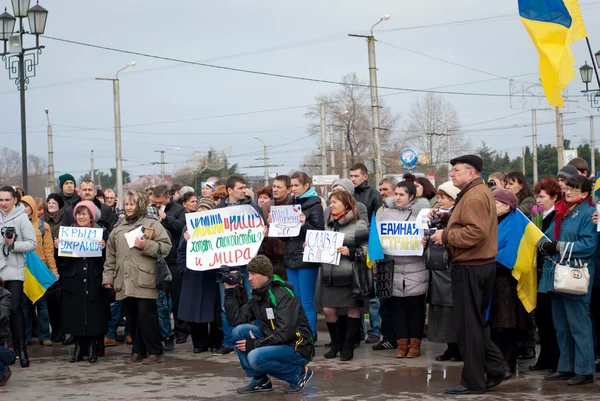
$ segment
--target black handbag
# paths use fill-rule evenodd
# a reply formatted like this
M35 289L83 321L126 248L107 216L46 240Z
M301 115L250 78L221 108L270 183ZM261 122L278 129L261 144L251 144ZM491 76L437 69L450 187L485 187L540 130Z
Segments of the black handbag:
M428 238L426 247L423 255L425 266L427 270L449 270L449 253L447 248L443 245L439 245L435 244Z
M394 260L386 256L384 259L376 262L375 268L376 278L375 282L376 290L376 297L380 299L387 299L391 297L393 292L394 268Z
M157 257L157 272L156 276L157 280L157 288L160 290L167 290L172 280L172 276L168 265L161 251L159 246Z
M366 263L366 255L361 252L356 254L355 260L353 264L352 281L352 294L354 298L374 298L375 294L373 275L373 269L368 267Z

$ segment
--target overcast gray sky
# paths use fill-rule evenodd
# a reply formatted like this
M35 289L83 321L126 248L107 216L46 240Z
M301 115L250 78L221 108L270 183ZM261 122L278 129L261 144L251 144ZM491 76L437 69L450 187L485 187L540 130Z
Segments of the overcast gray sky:
M509 94L507 77L533 82L537 81L538 55L518 16L517 1L487 2L472 0L421 0L417 2L384 0L220 1L105 0L97 2L43 0L39 3L50 11L45 35L69 40L168 57L260 71L338 81L346 73L353 72L368 80L367 48L364 40L348 37L347 33L364 33L385 13L392 17L375 28L379 86L420 89L448 87L442 90L475 93ZM106 171L115 164L112 83L93 79L111 75L134 59L138 65L120 73L124 168L134 176L160 172L160 166L148 164L160 160L160 155L152 151L180 147L166 153L167 172L183 166L193 150L205 152L211 147L218 149L231 146L230 161L249 174L261 175L262 170L243 167L262 164L262 144L253 138L256 134L268 144L277 146L306 136L309 122L303 115L317 94L338 90L339 86L233 72L108 51L42 38L45 47L35 78L31 79L27 95L28 146L31 154L47 157L45 108L49 108L54 131L56 173L71 172L77 177L89 170L89 150L95 149L95 167ZM483 139L492 147L515 154L531 142L531 127L492 131L487 129L530 123L530 113L511 109L507 97L444 95L456 108L462 125L467 135L476 147ZM1 144L20 151L19 97L14 83L5 70L0 71ZM285 173L299 165L304 155L318 146L311 138L272 150L272 163L284 165L276 170ZM600 50L600 33L595 23L600 15L600 0L579 0L594 51ZM419 94L381 90L389 107L404 116ZM540 144L555 143L554 113L540 112L538 130ZM565 127L565 137L579 143L588 140L588 121L582 117ZM589 57L583 40L573 45L577 69ZM577 95L583 87L578 74L569 87L569 95ZM568 119L587 116L585 112L572 106ZM12 12L9 0L0 0L0 5ZM471 69L445 63L435 58L465 65ZM589 108L586 99L580 97L579 105ZM289 109L259 113L250 112L285 108ZM446 22L484 20L450 24ZM424 53L431 58L403 49Z

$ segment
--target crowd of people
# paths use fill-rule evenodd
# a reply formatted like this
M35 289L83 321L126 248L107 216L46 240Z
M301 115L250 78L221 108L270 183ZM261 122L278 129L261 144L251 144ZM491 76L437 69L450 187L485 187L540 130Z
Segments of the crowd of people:
M164 364L166 353L191 338L193 353L229 354L235 351L251 382L237 391L241 393L273 390L269 375L291 383L288 392L300 392L313 375L309 365L317 336L317 313L324 314L329 336L323 357L351 361L360 342L370 343L374 351L394 350L396 358L420 358L423 337L447 347L436 361L465 362L460 385L445 389L448 394L480 394L510 378L517 370L517 359L532 359L530 371L548 371L545 380L566 380L569 385L592 383L600 350L595 334L600 335L600 278L595 273L595 260L599 257L596 207L586 161L576 158L553 177L544 177L532 187L521 172L497 172L482 178L482 160L473 154L452 159L451 180L436 187L426 178L405 174L402 180L385 176L376 188L370 185L368 169L360 163L349 168L350 179L336 179L326 200L316 192L310 176L303 172L276 176L271 185L253 192L242 177L209 178L199 190L176 184L126 192L120 200L112 189L98 189L91 180L78 183L70 173L59 176L60 191L38 200L11 186L0 187L0 386L4 386L12 374L9 366L17 361L25 369L30 363L27 349L35 337L41 346L73 345L71 364L86 360L92 364L105 355L105 348L122 343L132 344L126 364ZM187 232L185 214L250 204L269 227L272 206L301 205L300 233L293 238L265 237L256 258L239 269L245 279L238 285L217 282L217 270L199 271L186 268ZM388 298L357 297L352 290L353 264L367 251L372 221L415 221L423 209L429 209L429 218L439 218L443 226L430 236L429 242L445 246L449 261L447 270L428 270L423 256L388 256L376 263L391 266L394 274ZM529 314L520 299L512 270L495 259L507 249L497 232L512 214L522 212L546 235L538 245L535 267L538 281L537 307ZM102 228L102 256L78 258L59 256L60 227ZM304 262L303 253L308 229L344 233L338 265ZM564 294L555 288L555 266L561 262L568 248L572 259L589 268L589 290L583 295ZM33 304L24 293L25 255L33 252L56 277L56 283ZM168 289L158 289L157 262L163 256L172 276ZM141 226L143 234L131 243L126 235ZM540 353L536 356L536 339L539 335ZM124 336L117 332L124 322Z

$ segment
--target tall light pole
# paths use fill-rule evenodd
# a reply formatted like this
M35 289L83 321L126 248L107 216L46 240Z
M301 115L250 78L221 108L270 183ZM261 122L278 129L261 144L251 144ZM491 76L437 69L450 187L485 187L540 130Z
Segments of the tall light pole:
M21 135L22 171L23 190L28 193L27 150L26 127L26 112L25 91L29 82L29 78L35 77L40 55L44 46L39 46L39 35L44 34L48 13L39 3L29 9L30 0L12 0L14 17L6 11L0 15L0 40L3 44L3 51L0 55L9 73L9 79L14 80L20 93ZM33 47L25 48L23 41L25 34L35 35L37 44ZM17 17L19 21L19 29L17 33L13 34ZM24 19L28 19L29 31L25 32Z
M590 122L590 137L591 159L591 171L587 173L596 175L597 173L595 167L595 145L594 122L594 117L591 111L586 109L586 108L580 106L576 106L579 108L589 113L591 115L589 116Z
M258 137L259 136L254 136L255 139L259 141L263 144L264 152L264 157L263 155L264 161L264 186L268 186L269 185L269 181L268 160L268 147L265 142Z
M120 202L124 202L123 197L123 178L122 157L121 134L120 109L120 94L118 73L128 68L136 65L134 60L116 72L115 78L96 78L96 80L106 80L114 82L113 83L114 113L115 137L116 163L116 184L117 196Z
M154 152L161 153L161 163L160 161L161 167L161 178L164 182L165 176L165 163L166 165L165 158L165 152L169 151L170 150L179 150L179 148L169 148L171 149L159 150L154 150Z
M375 153L375 169L376 183L379 183L382 179L381 150L379 127L380 122L379 117L378 86L377 88L377 73L375 51L375 39L373 35L373 28L382 22L390 19L389 15L384 15L380 20L371 27L369 36L349 34L349 36L366 38L368 46L369 69L370 81L371 106L372 112L372 122Z
M49 186L51 193L55 193L55 176L53 154L54 154L53 149L52 126L50 122L49 115L49 109L46 108L45 111L47 117L47 121L48 125L47 124L48 156L48 178Z
M348 171L346 170L348 169L347 162L347 149L346 145L347 143L347 139L344 131L340 131L341 139L342 164L342 178L347 178ZM349 113L349 110L345 110L340 114L344 115ZM348 131L350 125L348 124L347 123Z
M326 175L327 173L326 145L326 121L325 104L321 103L320 106L321 142L321 174Z

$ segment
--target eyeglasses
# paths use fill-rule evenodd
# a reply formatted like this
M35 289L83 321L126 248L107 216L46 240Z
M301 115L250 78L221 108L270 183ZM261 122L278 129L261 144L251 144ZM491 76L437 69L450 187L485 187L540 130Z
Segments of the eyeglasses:
M572 193L581 193L581 190L580 189L572 188L567 186L566 191L565 189L565 193L569 192Z
M471 170L473 169L467 168L459 169L453 168L451 171L451 172L456 173L463 171L466 171Z

